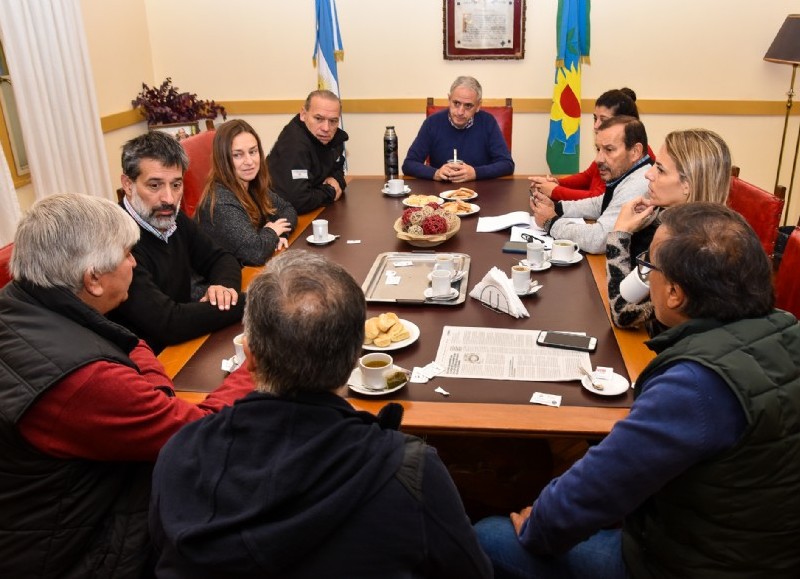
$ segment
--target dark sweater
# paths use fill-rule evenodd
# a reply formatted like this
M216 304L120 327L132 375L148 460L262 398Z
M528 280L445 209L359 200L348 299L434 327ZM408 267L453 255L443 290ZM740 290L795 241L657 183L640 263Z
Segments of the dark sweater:
M224 312L207 302L191 302L191 281L193 272L201 276L211 285L219 285L239 291L241 287L241 268L235 257L220 247L201 231L195 222L179 211L177 219L177 229L166 243L141 227L141 236L132 253L137 263L126 301L108 314L109 318L123 325L146 341L157 354L167 345L180 343L220 329L241 320L246 296L240 293L237 305Z
M335 198L335 188L323 182L329 177L335 178L343 192L346 187L344 172L344 144L350 137L341 129L337 129L332 140L327 145L322 143L308 130L297 114L282 130L267 158L273 189L282 197L293 205L299 214L306 213L325 205L331 204Z
M433 449L426 446L417 476L402 480L397 476L411 437L381 427L373 415L357 411L334 393L302 394L291 400L254 392L214 418L203 419L181 430L161 451L153 477L154 490L150 521L154 542L160 553L158 576L164 579L182 577L277 578L286 579L330 577L404 579L427 577L468 579L491 576L491 566L480 548L451 478Z
M215 188L216 199L212 219L210 203L206 202L197 208L196 217L201 229L224 248L233 253L242 265L261 266L274 254L280 238L273 229L264 226L269 222L273 222L281 218L288 219L293 231L297 224L297 213L292 205L272 191L268 193L276 212L267 218L263 216L258 227L254 227L246 211L233 192L221 185L216 183Z

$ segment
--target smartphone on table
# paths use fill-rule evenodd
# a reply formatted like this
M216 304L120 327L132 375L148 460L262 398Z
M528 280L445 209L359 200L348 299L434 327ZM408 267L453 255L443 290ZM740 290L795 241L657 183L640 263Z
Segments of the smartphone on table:
M592 352L596 351L597 342L596 338L588 336L563 332L541 331L537 339L537 344L543 346L574 350Z

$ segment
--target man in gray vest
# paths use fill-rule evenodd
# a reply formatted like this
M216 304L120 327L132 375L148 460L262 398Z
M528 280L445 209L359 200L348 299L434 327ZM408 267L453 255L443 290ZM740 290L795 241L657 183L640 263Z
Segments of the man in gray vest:
M754 578L787 579L800 577L800 402L800 326L793 315L774 308L770 263L753 231L740 215L719 204L691 203L665 211L649 250L636 258L642 273L647 274L656 316L669 329L647 343L658 354L638 377L630 415L616 424L611 433L564 474L550 483L531 506L509 518L488 518L476 525L481 543L493 561L497 577L666 578ZM622 521L622 529L609 529Z

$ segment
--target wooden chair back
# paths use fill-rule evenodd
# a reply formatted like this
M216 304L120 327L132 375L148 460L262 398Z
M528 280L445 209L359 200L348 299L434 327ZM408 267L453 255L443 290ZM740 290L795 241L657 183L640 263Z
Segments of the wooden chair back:
M496 119L508 147L511 152L512 142L513 114L512 98L505 98L505 105L497 106L483 106L479 109L489 113ZM448 105L435 105L433 97L427 97L426 117L441 110L448 108Z
M212 145L215 134L214 130L208 130L182 140L181 144L184 148L189 158L189 166L184 176L184 189L182 205L182 209L187 216L193 217L202 194L212 165Z
M739 168L734 166L732 170L732 176L727 205L742 215L753 228L760 239L766 253L772 257L783 210L786 188L782 186L777 186L773 194L739 178Z

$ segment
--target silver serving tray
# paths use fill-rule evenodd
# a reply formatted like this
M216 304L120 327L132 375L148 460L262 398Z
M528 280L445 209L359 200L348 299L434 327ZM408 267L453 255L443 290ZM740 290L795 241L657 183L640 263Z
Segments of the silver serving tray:
M469 275L470 257L466 253L442 252L454 256L456 270L464 271L463 277L458 281L452 283L452 287L458 290L458 296L448 300L426 298L423 292L431 286L428 277L433 270L437 252L386 252L378 255L369 272L362 286L367 302L426 304L433 305L452 306L460 304L466 300ZM401 278L398 285L386 284L387 271L393 271ZM411 265L399 265L408 261Z

